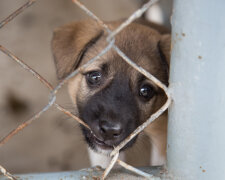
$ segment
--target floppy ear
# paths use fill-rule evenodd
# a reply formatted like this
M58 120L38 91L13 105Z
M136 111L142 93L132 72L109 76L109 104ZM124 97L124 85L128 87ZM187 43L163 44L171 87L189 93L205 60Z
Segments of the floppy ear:
M158 44L160 54L161 58L167 62L168 68L170 64L170 59L171 43L171 35L169 34L164 34L166 35L162 35L160 40Z
M54 31L51 46L52 44L52 50L57 71L57 75L58 79L62 79L64 78L70 73L78 67L81 61L84 54L87 50L89 48L101 37L104 32L101 28L95 21L91 20L85 20L87 21L82 21L73 23L68 25L65 25L60 27Z

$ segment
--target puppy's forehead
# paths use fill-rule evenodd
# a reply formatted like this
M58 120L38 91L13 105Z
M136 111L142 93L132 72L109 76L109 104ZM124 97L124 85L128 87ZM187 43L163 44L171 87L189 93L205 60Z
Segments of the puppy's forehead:
M119 48L124 53L134 62L139 66L140 66L149 72L156 76L158 76L160 69L161 65L159 59L159 53L157 48L157 44L160 38L159 33L149 28L142 25L136 24L131 24L116 36L116 40L115 43ZM103 55L97 60L90 64L85 70L86 72L88 71L97 70L101 68L103 64L108 66L108 70L112 73L121 73L125 74L129 76L136 76L141 73L139 73L122 59L114 49L110 49L108 52ZM99 54L108 44L106 41L107 34L105 33L92 47L88 49L83 58L81 65L87 63L91 59Z

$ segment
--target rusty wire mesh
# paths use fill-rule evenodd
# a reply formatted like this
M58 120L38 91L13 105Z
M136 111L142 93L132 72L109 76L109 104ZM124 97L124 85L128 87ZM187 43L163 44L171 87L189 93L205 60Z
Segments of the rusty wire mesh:
M59 89L70 79L78 74L82 68L87 67L91 63L98 60L104 54L111 49L114 49L118 54L125 61L131 66L151 80L164 91L167 96L167 100L165 104L156 112L133 132L112 151L110 155L112 159L110 163L100 178L105 179L108 174L116 163L117 163L127 169L147 178L151 178L152 175L141 171L133 167L118 159L119 155L119 151L133 138L141 132L145 128L163 113L169 106L171 102L171 98L167 86L162 83L152 75L144 69L142 67L138 66L129 58L114 44L115 40L115 36L122 30L136 19L140 17L149 7L159 0L150 0L139 9L136 11L116 29L113 31L110 30L107 25L78 0L71 0L83 10L92 18L104 28L105 28L108 33L107 42L108 40L108 45L95 57L91 59L85 64L77 69L69 75L54 88L50 83L37 72L8 50L4 47L0 45L0 50L9 57L16 62L24 69L30 72L34 77L38 79L50 90L49 101L47 105L41 109L38 113L34 114L31 118L21 124L16 128L10 132L4 137L0 141L0 147L7 143L10 139L21 131L35 120L36 120L53 105L59 110L61 111L89 129L89 126L76 116L69 111L64 108L60 105L55 103L56 99L56 95ZM30 0L19 8L5 19L0 22L0 28L4 27L7 23L13 19L27 8L31 6L36 0ZM16 178L8 172L5 168L0 165L0 171L2 174L10 179L15 180Z

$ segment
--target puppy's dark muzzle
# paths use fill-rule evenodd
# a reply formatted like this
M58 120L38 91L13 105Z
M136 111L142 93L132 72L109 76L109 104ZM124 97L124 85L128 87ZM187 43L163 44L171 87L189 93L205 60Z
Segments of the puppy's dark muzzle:
M83 127L83 131L87 141L91 147L95 148L97 146L103 149L112 149L116 146L118 145L135 130L137 126L137 121L136 123L135 118L127 118L127 116L122 117L115 115L115 118L109 117L110 112L109 114L105 109L96 119L89 120L88 123L91 129L91 131L87 129L85 130ZM90 113L86 112L84 117L84 121L91 117L93 117L93 115L95 111L91 111ZM131 142L127 147L133 144L133 142Z
M85 127L81 125L82 130L84 134L86 140L92 149L97 150L96 147L107 150L111 150L121 143L129 134L130 133L126 132L126 129L123 129L121 125L116 123L113 127L111 123L104 122L103 124L103 128L102 126L95 126L91 128L93 130L90 130ZM125 148L131 147L136 140L137 137L136 137L130 141L122 150L127 149Z
M83 107L80 107L80 112L81 117L90 127L92 131L92 134L84 133L87 141L92 147L100 144L100 145L102 149L105 146L101 146L102 145L110 146L112 148L118 145L135 130L140 123L139 118L138 107L136 102L135 97L132 93L129 86L129 81L121 77L114 80L106 87L101 91L97 93L89 99Z
M98 120L96 120L94 124L91 124L92 134L94 137L95 142L99 145L100 144L101 146L101 143L107 145L111 147L117 146L120 142L124 140L124 139L127 135L128 134L124 131L125 129L124 125L119 121L117 121L114 119L103 119L103 121L100 117Z

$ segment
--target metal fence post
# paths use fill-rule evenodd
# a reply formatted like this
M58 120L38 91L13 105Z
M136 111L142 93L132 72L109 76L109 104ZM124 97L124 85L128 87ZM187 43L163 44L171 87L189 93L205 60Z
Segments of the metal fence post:
M225 179L225 19L225 0L219 0L215 1L207 0L193 0L185 1L175 0L172 19L172 54L170 78L170 88L174 100L169 110L168 145L168 170L176 179L189 180L200 180Z

